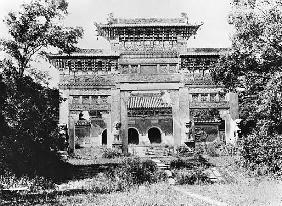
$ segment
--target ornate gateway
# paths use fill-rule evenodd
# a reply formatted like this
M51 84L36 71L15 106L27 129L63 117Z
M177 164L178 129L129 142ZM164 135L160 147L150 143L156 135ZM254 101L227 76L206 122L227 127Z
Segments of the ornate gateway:
M179 18L168 19L147 18L127 19L115 18L111 15L106 24L95 23L99 34L108 40L111 45L111 51L80 49L70 55L64 54L49 54L49 60L60 72L60 80L59 87L65 100L60 104L60 123L67 125L71 150L75 149L76 144L87 146L106 144L111 147L117 134L115 124L120 122L119 135L120 145L124 151L128 152L128 144L143 146L154 144L173 146L182 146L193 133L192 141L212 141L221 140L232 143L234 139L234 123L238 116L238 102L237 95L232 93L224 93L221 87L214 84L211 73L219 57L227 51L226 49L187 48L187 42L191 36L195 36L201 24L191 24L185 15ZM79 120L79 113L87 113L89 117L86 124L81 126L83 120ZM186 126L190 121L193 126L193 132Z

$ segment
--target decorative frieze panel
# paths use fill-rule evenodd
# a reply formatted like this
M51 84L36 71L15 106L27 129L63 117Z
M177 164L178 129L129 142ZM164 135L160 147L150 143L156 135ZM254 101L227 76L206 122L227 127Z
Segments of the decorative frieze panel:
M189 88L189 93L218 93L222 92L223 89L221 88L214 88L208 87L204 88L199 87L195 88Z
M179 74L154 74L148 75L142 74L138 74L134 75L132 74L130 75L120 75L118 79L115 80L118 82L167 82L180 82L180 78L181 78Z
M70 90L69 95L72 96L81 95L79 96L84 95L110 95L111 91L110 89L81 89L77 90Z
M165 74L169 74L178 73L178 65L176 64L143 64L143 61L142 64L131 64L133 65L121 64L120 67L120 74L140 74L138 73L145 74L156 74L160 73Z
M214 67L218 59L218 57L204 57L194 56L196 57L191 57L181 58L181 70L185 71L202 70L206 70Z
M119 47L118 50L121 51L161 51L178 51L180 46L176 41L172 41L162 42L153 41L151 42L128 42L122 43L115 45Z
M226 101L226 93L221 92L213 93L206 93L207 91L204 93L190 93L190 101L193 102L222 102Z
M82 75L78 76L72 75L67 75L63 76L60 76L60 79L59 86L79 86L77 85L86 86L90 86L109 85L113 85L112 75Z
M192 85L213 85L216 83L214 83L210 74L194 73L184 73L183 76L183 81L185 84Z
M172 114L172 109L171 107L169 108L164 108L148 109L147 108L141 109L129 109L128 112L128 117L150 117L167 116L171 116Z
M75 57L77 58L67 59L52 59L51 62L53 65L61 71L63 70L67 70L70 72L76 71L81 71L85 72L89 71L98 72L109 73L114 70L117 70L118 66L118 61L117 59L105 58L79 58Z
M190 103L189 107L192 109L193 108L197 109L196 108L202 109L200 108L229 108L230 106L228 102L226 101L222 102L190 102Z
M88 111L91 110L110 110L110 104L70 104L70 105L69 109L72 110Z
M179 59L177 58L164 58L161 56L157 56L153 58L138 58L132 55L131 54L129 58L123 57L123 58L119 60L119 64L140 64L141 61L143 65L144 64L173 64L173 63L177 64L179 61Z

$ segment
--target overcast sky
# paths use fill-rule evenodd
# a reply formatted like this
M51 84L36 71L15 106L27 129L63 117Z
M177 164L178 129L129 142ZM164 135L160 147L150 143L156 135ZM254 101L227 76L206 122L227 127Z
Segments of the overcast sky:
M195 39L193 38L188 41L188 47L230 47L231 43L230 39L232 28L227 22L228 15L231 10L230 0L69 0L69 14L65 21L65 26L81 26L84 28L85 32L84 38L80 41L79 46L82 48L103 48L108 46L107 42L101 38L97 39L95 35L95 28L92 22L105 22L108 14L112 12L115 17L125 18L146 17L154 17L171 18L180 17L180 12L187 12L190 23L199 23L203 22L204 24L198 32ZM0 0L0 36L7 36L7 30L5 25L2 21L9 11L18 9L21 3L29 0Z

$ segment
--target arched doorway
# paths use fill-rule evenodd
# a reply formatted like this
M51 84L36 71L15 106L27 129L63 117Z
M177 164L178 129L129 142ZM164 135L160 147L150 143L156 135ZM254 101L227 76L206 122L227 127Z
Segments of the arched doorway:
M102 145L107 145L107 129L105 129L102 133Z
M151 145L153 143L161 143L161 133L159 129L155 127L151 128L148 130L148 137L150 141Z
M139 135L137 129L133 128L129 128L128 131L128 144L134 144L138 145L139 143Z

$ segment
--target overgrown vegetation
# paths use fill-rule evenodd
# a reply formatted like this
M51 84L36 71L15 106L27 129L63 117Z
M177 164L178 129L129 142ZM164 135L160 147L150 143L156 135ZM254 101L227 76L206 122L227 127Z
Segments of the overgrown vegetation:
M210 179L209 178L204 172L205 168L203 167L197 167L192 170L184 169L179 170L175 171L175 177L176 183L180 185L189 184L189 185L200 184L211 183Z
M75 50L75 45L82 34L82 29L78 28L66 28L60 25L60 21L67 12L68 3L64 0L57 1L49 0L35 0L27 4L23 4L20 11L16 12L10 12L5 20L10 35L10 39L1 39L0 44L0 49L6 53L10 58L0 60L0 164L0 172L10 171L18 175L26 174L30 176L38 175L47 175L50 170L54 169L54 164L58 163L57 156L51 152L60 149L57 133L58 107L61 100L58 89L52 89L42 85L37 81L36 77L29 76L34 70L31 65L31 62L46 53L48 47L53 46L63 52L69 53ZM40 68L35 70L40 73Z
M128 158L127 158L121 163L119 167L115 168L108 173L109 178L112 180L117 180L123 182L121 183L126 182L126 185L138 185L146 183L154 183L164 179L164 176L161 171L158 171L156 164L156 163L149 159L147 159L143 160L138 157L130 157Z
M121 151L122 150L120 150L113 148L114 149L110 148L106 148L103 150L102 157L105 158L110 158L108 159L116 158L124 156L123 155Z
M282 50L281 44L282 40L282 5L280 1L272 0L257 0L253 1L241 0L236 3L233 14L233 24L236 30L233 39L232 50L226 55L221 58L218 66L214 72L214 79L218 82L223 83L228 91L239 91L239 101L242 135L242 153L245 164L250 170L255 170L262 166L264 171L272 172L280 174L282 157L281 154L281 145L280 141L282 132Z
M17 177L13 174L9 173L5 173L5 174L0 175L0 189L17 188L21 188L26 187L27 190L32 192L36 192L41 191L48 189L53 189L55 188L55 184L52 181L42 177L36 177L30 178L26 176L18 177Z

